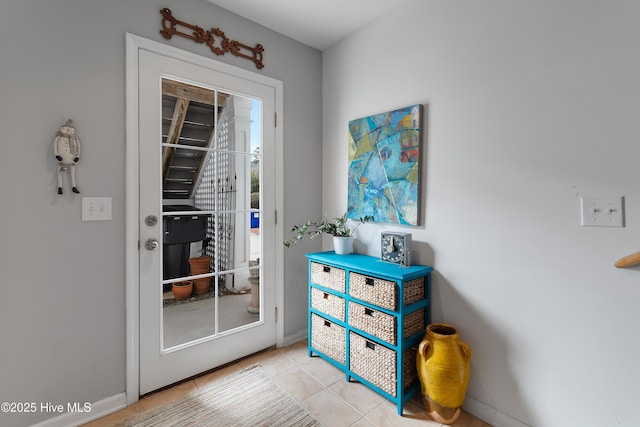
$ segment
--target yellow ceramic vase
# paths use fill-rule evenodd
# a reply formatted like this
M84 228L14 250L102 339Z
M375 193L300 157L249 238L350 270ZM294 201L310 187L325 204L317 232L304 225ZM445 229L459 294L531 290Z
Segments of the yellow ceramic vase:
M416 360L417 370L421 385L423 400L430 417L436 421L445 424L451 424L455 422L460 414L465 396L470 374L470 360L473 352L468 345L460 340L457 330L452 326L444 324L433 324L426 327L426 334L419 346Z

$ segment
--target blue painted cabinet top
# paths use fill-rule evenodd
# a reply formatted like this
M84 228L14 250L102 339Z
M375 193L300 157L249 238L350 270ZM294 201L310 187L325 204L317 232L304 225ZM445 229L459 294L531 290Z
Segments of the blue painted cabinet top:
M306 255L309 259L317 262L330 264L334 266L349 269L353 268L357 266L358 271L364 274L371 274L379 277L384 276L390 279L401 281L405 281L417 277L423 276L432 271L432 267L428 266L413 265L408 267L401 267L400 265L386 262L377 257L360 254L339 255L332 251L312 253Z

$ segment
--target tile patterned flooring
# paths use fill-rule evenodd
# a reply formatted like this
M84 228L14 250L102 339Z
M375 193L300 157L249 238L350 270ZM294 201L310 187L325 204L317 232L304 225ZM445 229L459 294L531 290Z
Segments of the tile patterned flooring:
M270 349L230 364L223 368L181 383L170 388L145 396L137 402L120 411L86 424L85 427L102 427L111 426L139 413L159 406L181 397L195 390L257 363L261 366L265 373L296 399L326 427L390 427L416 426L427 427L441 427L441 424L433 421L428 417L419 397L411 400L405 405L403 417L398 416L396 405L361 384L354 382L346 382L344 374L336 368L319 357L308 357L306 341L301 341L287 347L279 349ZM464 411L453 427L492 427Z

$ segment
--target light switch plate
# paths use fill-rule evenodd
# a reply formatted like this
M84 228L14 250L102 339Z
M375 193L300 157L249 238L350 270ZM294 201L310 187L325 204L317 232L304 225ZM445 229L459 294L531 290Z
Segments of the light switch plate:
M591 197L583 196L581 199L581 226L608 227L624 227L623 196L603 197Z
M112 220L112 197L82 197L82 221L108 221Z

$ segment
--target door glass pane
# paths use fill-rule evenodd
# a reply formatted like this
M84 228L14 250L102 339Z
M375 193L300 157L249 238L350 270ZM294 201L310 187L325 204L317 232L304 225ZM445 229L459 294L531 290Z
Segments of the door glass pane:
M203 339L260 321L260 255L261 251L260 214L260 166L261 106L259 101L220 91L164 78L162 82L162 161L163 223L163 282L159 288L162 295L163 350ZM186 289L175 287L186 282Z
M261 270L260 261L260 232L254 216L253 229L251 220L252 212L245 212L225 213L217 215L218 226L217 245L215 249L217 253L218 289L220 314L218 319L221 332L247 325L259 321L260 303L259 299Z

